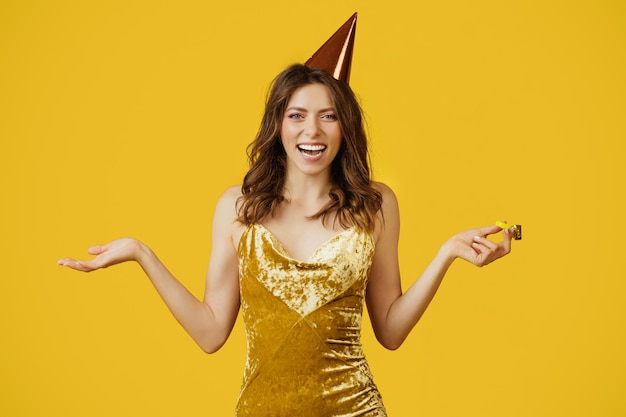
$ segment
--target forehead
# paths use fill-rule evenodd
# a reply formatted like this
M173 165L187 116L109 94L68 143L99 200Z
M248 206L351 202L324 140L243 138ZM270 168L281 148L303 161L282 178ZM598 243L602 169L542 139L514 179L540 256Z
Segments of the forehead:
M298 107L315 109L316 108L328 108L334 106L332 98L329 90L325 85L318 83L306 84L296 89L292 94L288 102L287 107Z

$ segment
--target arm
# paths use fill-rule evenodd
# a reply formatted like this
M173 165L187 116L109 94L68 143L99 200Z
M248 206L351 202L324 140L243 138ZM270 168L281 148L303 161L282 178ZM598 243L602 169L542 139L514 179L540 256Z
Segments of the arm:
M96 258L84 261L67 258L59 260L57 264L81 271L87 272L129 261L136 261L145 272L173 315L202 349L208 353L216 352L226 341L234 325L239 307L239 294L238 265L235 239L238 235L238 225L235 221L235 206L238 192L233 188L223 194L218 202L213 222L211 258L207 275L204 301L200 301L183 286L166 268L149 247L134 239L126 238L113 241L106 245L90 247L88 252Z
M465 231L454 236L444 243L434 258L416 282L403 294L401 285L398 261L399 217L397 201L392 191L386 186L377 184L383 195L383 205L384 221L380 221L376 231L377 239L367 292L368 309L376 337L382 345L389 349L396 349L400 346L421 317L433 298L447 270L456 258L461 258L478 266L483 266L509 253L511 246L511 235L507 230L503 230L504 240L497 244L489 240L487 236L502 230L497 225Z

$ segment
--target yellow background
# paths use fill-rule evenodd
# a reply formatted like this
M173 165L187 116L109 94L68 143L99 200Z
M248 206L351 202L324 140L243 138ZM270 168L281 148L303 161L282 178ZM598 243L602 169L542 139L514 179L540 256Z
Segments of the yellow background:
M57 267L54 261L63 256L83 257L87 246L129 234L149 243L183 283L201 297L210 246L210 223L216 198L229 185L239 183L246 168L245 147L257 131L267 84L285 65L304 60L357 9L359 20L351 84L360 97L369 121L375 177L397 191L402 213L401 260L405 288L416 278L443 241L456 231L502 219L523 224L525 235L510 257L480 270L460 262L454 265L425 317L398 351L388 352L378 345L366 323L363 342L390 416L626 416L626 369L624 241L624 192L626 145L626 3L619 1L371 1L268 2L245 0L234 2L180 1L3 1L0 5L0 379L0 416L232 416L243 368L245 344L241 322L222 351L210 356L203 354L172 318L136 264L85 275Z

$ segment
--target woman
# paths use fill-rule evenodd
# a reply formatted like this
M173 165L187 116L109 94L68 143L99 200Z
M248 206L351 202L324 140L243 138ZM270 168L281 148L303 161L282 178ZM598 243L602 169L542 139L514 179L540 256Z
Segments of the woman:
M503 229L504 239L496 244L486 237L502 230L496 225L463 232L446 241L420 278L403 294L398 264L399 213L396 199L390 188L370 180L366 139L361 110L348 84L337 80L323 70L293 64L276 78L267 100L261 127L249 150L251 166L241 187L229 188L218 201L213 224L212 249L203 302L196 299L170 273L146 245L134 239L123 239L88 249L95 258L85 261L62 259L58 264L86 272L127 261L138 261L177 320L205 352L215 352L226 342L241 307L248 339L248 358L236 415L241 416L350 416L354 415L385 416L385 410L361 350L360 329L363 301L366 301L376 337L385 348L398 349L426 309L452 261L459 257L481 267L510 252L511 233Z

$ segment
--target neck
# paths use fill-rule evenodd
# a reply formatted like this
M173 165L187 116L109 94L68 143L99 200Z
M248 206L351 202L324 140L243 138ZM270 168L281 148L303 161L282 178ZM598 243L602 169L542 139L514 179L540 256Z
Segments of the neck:
M330 172L326 172L318 175L309 175L303 174L287 175L284 186L286 199L291 202L300 202L305 204L309 204L318 201L328 199L329 192L331 187L330 176Z

